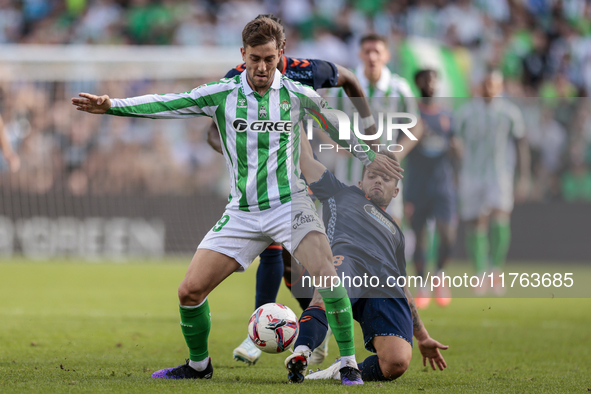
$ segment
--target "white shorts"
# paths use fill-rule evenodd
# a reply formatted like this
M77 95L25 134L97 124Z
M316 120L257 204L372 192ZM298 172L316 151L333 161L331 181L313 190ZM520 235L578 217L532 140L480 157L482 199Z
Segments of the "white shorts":
M403 196L403 188L402 183L400 180L398 183L399 192L397 196L391 202L386 209L386 211L390 216L399 220L403 218L404 213Z
M476 179L464 180L460 179L459 194L460 199L459 210L460 216L462 220L474 220L481 216L490 214L492 210L500 210L506 212L512 212L514 203L513 194L513 184L512 179L504 181L487 179L475 180Z
M292 255L304 237L311 231L317 231L325 235L325 229L313 203L309 196L303 192L292 196L292 200L279 206L258 212L247 212L236 209L226 209L221 219L207 234L196 249L209 249L226 255L236 260L241 266L240 272L246 270L255 258L273 242L281 243Z

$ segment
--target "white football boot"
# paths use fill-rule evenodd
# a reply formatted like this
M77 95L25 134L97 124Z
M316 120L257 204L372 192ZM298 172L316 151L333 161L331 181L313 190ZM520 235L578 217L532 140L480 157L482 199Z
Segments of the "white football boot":
M260 349L259 350L248 336L238 347L234 349L233 354L234 360L241 361L249 365L254 365L260 359L262 352Z
M321 380L328 379L341 380L341 376L340 372L341 366L341 360L339 357L332 365L327 368L322 370L320 368L316 371L310 371L308 375L304 378L312 380Z

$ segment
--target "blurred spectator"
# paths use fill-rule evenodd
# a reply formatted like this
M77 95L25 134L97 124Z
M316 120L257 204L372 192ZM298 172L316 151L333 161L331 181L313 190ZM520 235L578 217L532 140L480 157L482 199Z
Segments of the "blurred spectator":
M72 44L220 46L240 47L243 25L260 13L273 13L282 18L287 34L287 53L293 56L322 58L354 68L358 38L370 30L390 37L392 56L390 67L404 77L411 78L419 66L435 67L442 76L442 92L451 96L478 95L476 87L489 67L501 67L505 76L505 91L512 97L543 97L523 102L533 159L533 200L584 199L591 160L591 104L582 98L591 93L591 0L303 0L297 1L239 0L0 0L0 44ZM154 92L187 90L204 81L139 81L121 82L75 82L3 83L0 107L6 128L22 159L22 168L19 174L2 176L24 190L41 192L63 186L73 194L136 192L156 193L190 193L197 190L214 188L219 181L219 158L205 144L200 122L158 123L136 119L79 117L69 108L68 97L82 87L112 92L114 96L131 96Z

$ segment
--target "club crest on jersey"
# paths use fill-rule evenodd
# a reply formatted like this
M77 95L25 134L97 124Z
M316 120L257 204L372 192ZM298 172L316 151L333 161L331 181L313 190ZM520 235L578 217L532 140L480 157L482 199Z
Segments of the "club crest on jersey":
M266 107L263 105L262 104L259 108L259 119L262 118L266 118L268 114L267 111Z
M291 106L289 102L287 100L283 100L280 105L280 108L284 110L285 111L289 110Z

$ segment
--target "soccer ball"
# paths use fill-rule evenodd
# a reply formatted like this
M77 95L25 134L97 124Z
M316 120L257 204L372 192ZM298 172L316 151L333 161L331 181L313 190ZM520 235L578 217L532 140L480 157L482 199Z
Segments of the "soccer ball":
M299 325L295 313L289 308L281 304L275 303L268 303L258 308L252 315L249 320L248 329L249 336L257 348L267 353L281 353L290 347L296 340L299 330Z

